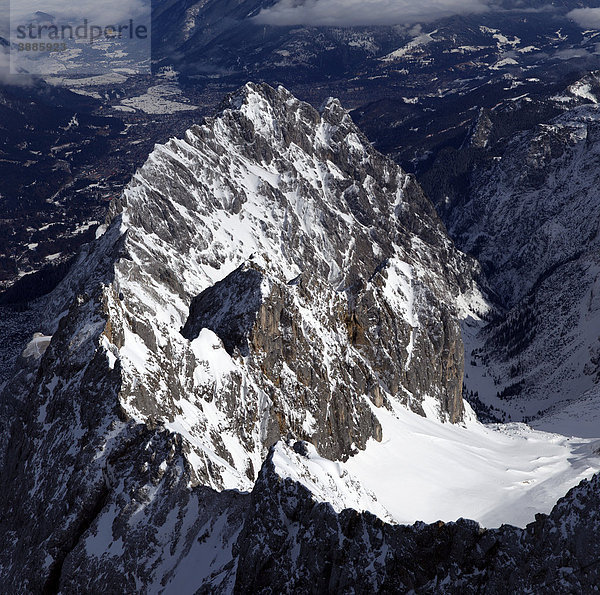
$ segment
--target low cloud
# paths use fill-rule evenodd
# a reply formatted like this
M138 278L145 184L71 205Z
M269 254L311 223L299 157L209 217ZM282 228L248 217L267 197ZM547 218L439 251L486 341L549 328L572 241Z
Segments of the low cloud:
M600 29L600 8L581 8L579 9L574 9L567 14L567 17L576 22L580 26L585 29Z
M104 0L100 1L94 0L81 0L77 2L70 0L12 0L10 7L10 15L13 27L18 22L29 22L29 18L38 11L56 18L58 22L76 22L84 19L99 24L114 25L132 18L136 19L150 14L150 0Z
M574 59L589 58L593 56L593 54L589 52L584 48L577 49L573 49L559 50L553 54L554 57L564 61Z
M30 86L34 83L34 78L27 74L11 74L10 63L10 56L6 47L0 45L0 85L19 86L25 87Z
M455 15L478 14L488 12L493 0L424 0L417 2L413 0L280 0L277 4L260 12L255 21L261 24L284 26L302 25L319 26L365 26L388 25L406 25L430 22Z

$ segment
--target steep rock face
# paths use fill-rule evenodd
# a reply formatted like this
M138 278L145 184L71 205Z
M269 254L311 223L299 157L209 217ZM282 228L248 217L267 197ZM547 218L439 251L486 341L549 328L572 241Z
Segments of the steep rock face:
M54 572L51 587L62 592L94 592L101 577L104 589L113 592L158 592L164 590L193 592L202 586L227 589L232 579L233 559L232 550L241 529L249 496L236 492L218 492L203 486L189 489L191 474L180 440L164 430L159 432L145 431L138 427L127 448L120 456L109 458L105 474L106 489L103 495L102 507L65 558L59 571Z
M88 293L74 294L68 312L52 330L52 340L41 357L26 357L27 349L23 355L25 365L3 389L3 401L12 395L16 415L5 423L9 436L2 474L5 479L0 487L2 502L2 583L10 591L52 589L66 554L76 543L102 505L106 494L106 485L102 474L112 450L105 447L116 429L126 425L119 421L118 394L120 382L118 370L110 370L105 353L98 346L99 337L106 325L106 318L102 316L101 286L112 279L107 264L117 258L122 245L116 228L86 254L92 269L85 280ZM25 373L27 382L21 382Z
M438 404L439 416L454 422L462 419L462 347L454 302L473 291L472 264L454 250L433 210L413 180L372 149L337 102L331 100L320 113L282 90L250 85L228 99L221 115L155 151L115 208L126 236L127 256L115 265L115 282L104 293L111 331L106 348L119 359L124 374L119 398L128 416L141 421L162 420L177 432L183 427L192 449L212 460L211 480L215 487L249 485L261 464L263 447L288 434L312 440L327 457L345 457L371 437L382 438L365 396L379 406L395 397L422 414L422 400L429 397ZM208 481L204 463L198 463L199 481ZM243 469L242 478L224 478Z
M1 583L11 591L89 588L94 577L102 577L117 590L166 582L185 573L179 566L205 532L192 517L219 524L217 549L230 548L236 531L236 496L223 505L210 489L251 489L268 448L283 436L311 441L328 459L346 458L372 438L382 440L381 428L372 410L398 400L417 412L453 422L463 418L461 392L463 353L458 320L480 296L473 282L473 263L454 249L434 211L412 178L372 149L337 102L330 100L320 113L280 89L249 85L228 99L221 115L189 131L185 138L157 148L112 209L111 216L95 242L84 250L70 274L48 299L39 327L45 338L44 352L27 359L3 388L3 399L12 398L14 413L0 488L2 506ZM233 562L225 555L206 571L224 582ZM148 542L151 552L142 553L138 544Z
M203 292L191 302L189 317L180 333L187 339L192 341L198 338L202 330L206 328L212 331L220 337L228 354L232 357L237 350L243 357L249 354L248 336L255 323L263 301L261 290L263 276L260 271L249 267L240 267L223 280Z

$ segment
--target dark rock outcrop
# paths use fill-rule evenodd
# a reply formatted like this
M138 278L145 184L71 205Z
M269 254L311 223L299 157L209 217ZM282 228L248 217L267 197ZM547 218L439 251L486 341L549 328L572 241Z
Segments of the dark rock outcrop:
M473 521L461 520L455 523L417 524L411 527L389 525L370 514L346 510L337 515L328 503L317 503L306 488L278 474L268 457L251 496L248 514L234 550L238 558L235 593L351 593L402 592L462 594L467 593L584 593L593 592L600 579L600 543L597 538L600 527L600 475L583 482L560 500L550 515L538 515L535 522L523 529L508 526L486 531Z
M236 348L242 356L249 356L248 335L256 320L257 314L262 302L261 285L263 276L258 270L251 268L239 268L225 279L204 291L192 301L188 320L182 329L181 334L190 341L196 339L203 328L208 328L220 337L227 351L232 356Z

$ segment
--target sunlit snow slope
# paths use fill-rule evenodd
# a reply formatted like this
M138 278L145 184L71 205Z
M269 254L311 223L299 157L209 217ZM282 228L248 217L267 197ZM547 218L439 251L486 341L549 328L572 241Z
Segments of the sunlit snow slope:
M366 487L375 493L380 502L398 523L446 521L468 518L476 520L486 527L496 527L505 523L523 527L534 520L536 513L548 513L559 498L572 487L600 470L600 440L573 438L536 431L523 424L485 426L477 422L468 422L463 426L452 426L419 417L401 408L395 408L394 412L378 411L377 415L382 424L384 439L381 443L371 442L364 451L351 459L343 466Z

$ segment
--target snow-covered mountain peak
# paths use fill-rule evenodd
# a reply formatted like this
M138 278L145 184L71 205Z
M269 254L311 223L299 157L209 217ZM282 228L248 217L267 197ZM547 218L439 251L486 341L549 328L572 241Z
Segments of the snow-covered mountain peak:
M64 354L79 368L94 364L95 374L110 377L110 398L99 409L115 411L129 423L163 427L184 439L195 482L219 488L250 489L269 447L283 437L309 441L330 459L345 459L366 446L368 439L383 440L381 427L372 409L401 404L420 414L455 423L463 418L462 384L463 352L458 316L479 295L473 279L474 263L455 250L430 204L412 177L372 148L337 101L331 100L320 112L281 89L249 84L228 98L222 113L155 149L118 201L114 201L107 224L48 302L47 319L40 330L54 337L48 352L56 356L65 340ZM58 383L50 366L37 397L41 408L58 399L76 400L72 378ZM110 422L96 428L98 444L105 444Z
M117 261L112 291L104 292L115 340L109 338L107 349L118 358L125 373L120 398L127 413L139 421L158 416L175 431L183 431L195 449L221 453L213 460L219 468L246 469L252 479L262 459L264 447L286 433L315 442L328 457L346 457L371 436L381 438L379 427L368 405L369 399L382 407L391 397L424 414L421 402L426 396L438 401L437 418L458 421L462 418L462 347L457 322L458 306L477 294L470 261L455 251L434 211L412 178L370 146L338 102L331 99L320 113L282 89L250 84L228 98L222 113L155 150L112 210L125 237L127 256ZM212 330L223 341L223 362L214 365L214 350L209 354L197 345L203 328ZM217 486L244 487L248 478L219 480ZM447 359L432 366L430 362L442 354ZM208 417L206 400L216 409ZM214 402L213 395L229 396Z
M301 126L302 130L314 139L326 140L322 135L325 128L335 132L338 126L342 126L347 134L351 131L360 134L349 113L341 104L339 99L331 97L324 102L319 110L306 103L299 100L284 87L280 86L274 88L266 84L257 84L249 82L236 92L229 95L222 104L221 111L229 109L242 115L254 124L254 131L258 134L264 134L270 141L277 140L283 140L281 132L288 126L279 127L282 123L281 116L285 114L285 120L289 120L289 115L293 112L293 116L289 123Z
M7 454L15 473L32 478L22 486L57 510L63 505L65 486L58 475L41 472L59 464L62 472L81 479L82 508L76 507L65 524L65 534L77 533L108 490L116 497L115 460L159 443L166 468L182 486L250 491L270 448L282 440L303 441L315 446L314 456L296 461L297 467L329 469L316 455L341 462L385 438L377 411L399 408L447 422L463 421L462 385L464 354L459 325L459 310L478 296L473 262L455 250L433 208L413 179L371 147L338 103L332 101L320 112L281 89L249 85L231 97L222 113L155 149L112 208L107 223L48 301L46 319L39 330L52 337L43 356L5 387L24 404L18 436L30 436L31 446L20 452L17 438ZM333 493L341 504L380 510L353 479L323 474L314 490ZM162 483L151 479L125 498L144 507ZM32 459L39 472L33 476L24 471ZM169 440L183 461L170 458ZM47 539L45 525L31 539Z

